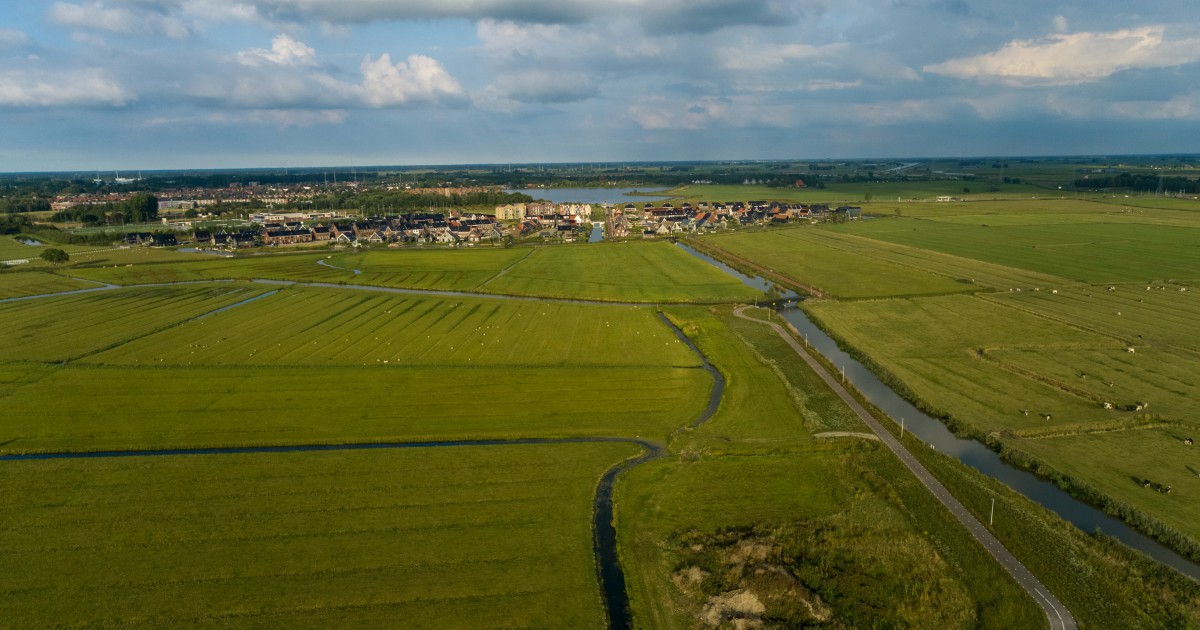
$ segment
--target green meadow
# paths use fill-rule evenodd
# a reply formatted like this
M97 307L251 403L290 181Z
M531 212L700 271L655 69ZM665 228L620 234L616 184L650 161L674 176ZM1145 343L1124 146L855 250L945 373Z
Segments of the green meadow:
M612 244L589 244L570 247L545 247L536 249L527 257L480 288L486 292L627 302L708 302L749 301L761 293L666 242L628 242Z
M489 293L554 298L643 303L717 302L753 299L759 293L665 242L633 242L616 245L580 245L568 247L368 250L356 251L330 249L325 252L297 252L241 255L229 258L187 253L188 259L149 260L144 264L97 264L85 261L68 269L71 276L124 285L232 279L266 279L282 281L314 282L428 290ZM123 250L138 253L148 249Z
M717 247L809 285L835 297L848 298L872 298L896 295L943 294L972 291L972 287L949 277L912 267L897 265L890 261L845 246L841 243L830 243L814 228L800 227L760 232L742 232L705 237L705 244Z
M84 281L46 272L36 271L8 271L0 273L0 299L4 299L49 293L53 293L98 287L97 283Z
M0 295L35 295L95 285L68 276L137 286L0 303L0 453L564 437L640 438L662 443L666 456L622 473L614 495L619 548L637 628L681 628L760 621L775 626L1001 628L1044 626L1039 609L878 443L862 438L858 418L766 326L732 316L733 307L674 304L752 301L761 295L663 241L527 248L326 250L217 257L140 248L79 254L55 273L0 273ZM109 626L214 626L603 627L604 621L591 538L592 499L602 472L640 452L635 445L605 442L0 462L0 550L5 618L18 627ZM1175 495L1136 503L1150 491L1121 480L1137 474L1172 484L1190 452L1171 442L1189 422L1197 294L1121 282L1114 292L1031 266L882 237L875 228L922 222L906 216L827 228L807 226L706 238L705 242L846 298L809 301L809 312L922 399L972 430L995 433L1011 447L1148 510L1166 509L1195 491L1183 478ZM1130 619L1178 620L1177 583L1156 580L1140 599L1123 590L1132 566L1081 535L1069 543L1089 553L1067 557L1058 549L1025 551L1096 573L1111 607L1077 613L1086 627L1121 627ZM649 305L658 304L720 371L727 384L714 417L699 427L691 426L706 405L714 380ZM1089 450L1114 460L1125 446L1143 453L1117 466L1084 459ZM1150 413L1100 407L1110 397L1114 402L1151 401ZM1094 600L1062 577L1073 611ZM484 293L496 297L388 292L388 288ZM1167 524L1182 530L1197 515L1185 510ZM1182 238L1172 243L1181 266L1190 260ZM952 469L967 496L985 496ZM972 228L939 208L945 226ZM252 278L335 286L245 283ZM1028 226L1045 218L1027 207Z
M832 226L807 226L707 237L704 242L828 292L833 299L808 301L803 308L900 391L959 430L987 439L1018 462L1033 465L1074 491L1138 521L1187 548L1200 541L1200 519L1179 506L1188 500L1144 490L1136 478L1187 488L1193 479L1194 454L1186 449L1152 447L1143 436L1200 433L1200 382L1196 368L1200 353L1193 329L1200 318L1200 297L1194 287L1200 279L1200 218L1181 203L1160 207L1070 199L903 205L901 215ZM960 286L955 295L940 295L928 278L939 277ZM1130 469L1154 462L1141 477ZM1114 450L1091 449L1094 441Z
M0 589L4 602L4 625L14 627L209 627L258 628L297 627L603 627L604 619L592 552L591 518L594 487L603 470L639 451L629 444L563 444L386 450L5 462L0 481L0 554L5 560Z
M179 324L202 315L267 293L269 288L219 283L217 284L165 286L72 294L0 303L0 325L4 330L4 343L0 345L0 361L62 361L81 357Z

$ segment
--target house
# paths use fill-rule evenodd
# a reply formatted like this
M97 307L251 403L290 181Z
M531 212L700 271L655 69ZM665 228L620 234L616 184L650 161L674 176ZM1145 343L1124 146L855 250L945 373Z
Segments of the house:
M127 245L143 245L150 242L152 234L148 232L137 232L135 233L127 233L122 241Z
M331 237L331 232L330 227L322 225L311 226L309 231L312 235L312 241L329 241Z
M272 245L291 244L308 242L312 242L313 236L312 231L301 228L279 228L281 229L265 230L262 234L262 238L265 245Z
M163 247L174 246L178 244L177 238L174 234L168 233L166 234L152 234L148 245L156 247Z
M212 234L205 230L197 230L193 232L192 237L193 242L197 244L208 243L212 241Z

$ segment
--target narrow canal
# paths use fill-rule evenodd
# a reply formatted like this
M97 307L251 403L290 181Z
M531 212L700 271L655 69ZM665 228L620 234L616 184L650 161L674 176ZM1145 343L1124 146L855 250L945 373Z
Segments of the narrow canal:
M804 312L794 305L780 310L781 316L803 335L810 346L825 357L830 363L845 369L845 378L869 401L884 412L898 425L902 422L905 429L934 448L985 474L1006 484L1014 490L1055 513L1086 533L1099 531L1196 580L1200 580L1200 566L1153 539L1131 528L1123 522L1077 499L1050 482L1004 461L999 454L978 441L957 437L940 421L924 413L893 391L862 364L840 349L835 341L809 320ZM748 285L769 292L775 289L773 284L759 277L750 277L717 260L685 245L679 244L682 249L738 278ZM795 293L786 291L777 294L783 299L800 299Z

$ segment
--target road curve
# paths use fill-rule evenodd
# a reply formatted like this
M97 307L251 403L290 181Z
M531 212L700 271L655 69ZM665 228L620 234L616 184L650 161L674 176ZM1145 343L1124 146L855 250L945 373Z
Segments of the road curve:
M734 314L743 319L760 323L770 327L785 341L860 418L938 500L958 519L993 558L1000 564L1043 610L1047 617L1050 628L1054 630L1075 630L1078 626L1073 616L1065 606L995 538L993 534L977 519L888 431L806 350L778 324L749 317L744 313L746 306L736 308Z

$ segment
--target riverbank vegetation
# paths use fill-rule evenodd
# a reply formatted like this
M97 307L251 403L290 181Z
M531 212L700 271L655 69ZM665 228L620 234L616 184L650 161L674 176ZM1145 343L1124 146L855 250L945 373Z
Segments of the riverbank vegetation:
M1045 623L1038 609L915 479L874 442L853 435L863 429L851 411L764 326L734 318L726 307L715 313L694 308L669 311L713 362L728 373L729 383L719 413L703 427L679 432L669 445L673 456L630 471L621 483L618 500L622 553L638 628L709 627L739 619L788 626L936 625L947 628L1037 627ZM835 438L819 437L835 429L852 434Z

